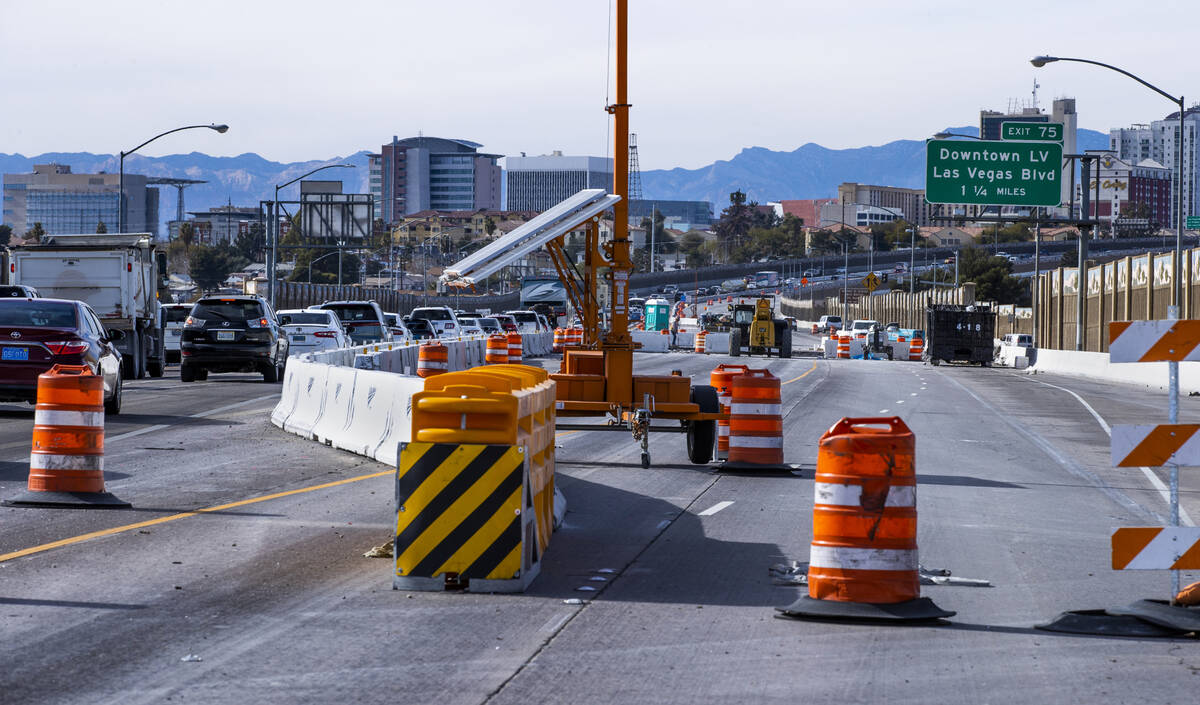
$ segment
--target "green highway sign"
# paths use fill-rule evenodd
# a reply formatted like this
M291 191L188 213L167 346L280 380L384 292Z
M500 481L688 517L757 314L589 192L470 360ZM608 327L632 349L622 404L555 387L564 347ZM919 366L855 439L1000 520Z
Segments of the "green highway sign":
M1063 123L1010 121L1001 123L1001 139L1008 141L1037 141L1062 142L1064 138L1064 128Z
M1062 145L1050 142L980 141L931 139L927 141L926 199L929 203L940 204L1008 205L1017 206L1059 206L1061 199Z
M1200 216L1187 216L1185 220L1186 220L1185 227L1189 229L1195 229L1200 228Z

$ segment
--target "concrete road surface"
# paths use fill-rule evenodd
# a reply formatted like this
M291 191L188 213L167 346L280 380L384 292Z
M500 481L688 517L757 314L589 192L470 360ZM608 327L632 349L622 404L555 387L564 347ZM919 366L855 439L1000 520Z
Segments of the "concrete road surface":
M721 473L687 463L681 434L652 436L653 468L643 470L633 441L621 433L560 432L558 479L571 507L529 592L522 595L401 592L390 589L391 561L361 557L364 550L390 540L395 517L389 467L280 432L266 418L279 388L239 375L212 375L209 382L182 386L176 376L130 384L124 416L109 421L108 490L135 504L132 510L94 511L0 508L0 692L4 703L330 703L366 703L1027 702L1195 702L1200 656L1195 641L1062 636L1032 628L1065 610L1110 607L1168 594L1167 573L1109 570L1110 528L1161 525L1167 509L1155 475L1109 468L1105 424L1166 418L1164 395L1133 388L1000 370L903 363L754 358L783 380L786 456L801 472ZM890 627L785 621L774 610L802 594L797 587L772 583L770 566L808 557L817 439L842 416L901 416L916 432L921 563L994 583L992 588L926 586L924 594L958 615L941 626ZM0 407L0 498L13 496L23 482L32 414L26 407ZM639 372L679 370L700 382L726 357L638 354ZM1200 517L1200 486L1186 475L1183 508ZM1181 420L1197 419L1199 399L1183 399Z

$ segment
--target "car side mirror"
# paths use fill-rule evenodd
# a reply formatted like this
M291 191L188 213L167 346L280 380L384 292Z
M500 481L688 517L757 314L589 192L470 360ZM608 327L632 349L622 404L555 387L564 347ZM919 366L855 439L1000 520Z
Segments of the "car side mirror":
M119 329L115 329L111 330L106 330L106 339L111 342L119 341L124 340L126 336L124 331Z

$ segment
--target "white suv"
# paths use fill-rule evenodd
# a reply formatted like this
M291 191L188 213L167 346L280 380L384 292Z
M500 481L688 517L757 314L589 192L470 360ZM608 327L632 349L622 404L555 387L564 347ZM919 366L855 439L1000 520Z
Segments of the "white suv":
M350 339L353 346L380 342L392 342L393 338L391 330L387 325L385 314L376 301L332 301L309 307L311 309L331 311L337 316Z
M439 338L449 338L458 337L462 331L458 320L453 311L447 307L436 306L438 307L419 307L412 310L409 317L413 319L420 319L428 322Z
M519 332L538 333L542 327L538 314L532 311L526 310L512 310L504 312L513 317L517 324Z

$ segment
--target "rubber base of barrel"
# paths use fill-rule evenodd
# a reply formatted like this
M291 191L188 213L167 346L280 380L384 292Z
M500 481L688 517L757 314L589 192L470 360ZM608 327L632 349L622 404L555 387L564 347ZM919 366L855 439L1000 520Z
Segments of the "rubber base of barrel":
M131 508L131 504L107 492L61 492L39 491L24 491L16 496L3 501L2 505L17 507L78 508L113 509Z
M886 604L845 602L830 600L819 600L807 596L803 596L791 605L775 609L783 615L790 618L828 621L908 623L913 622L928 622L954 616L956 612L943 610L930 599L924 597L899 603Z
M798 472L804 469L801 465L784 463L782 464L759 464L753 463L724 461L714 469L719 472L743 473L750 472Z
M1049 622L1034 626L1040 630L1067 633L1108 636L1172 638L1200 634L1200 610L1178 606L1172 606L1162 601L1142 600L1120 608L1070 611L1061 614Z

